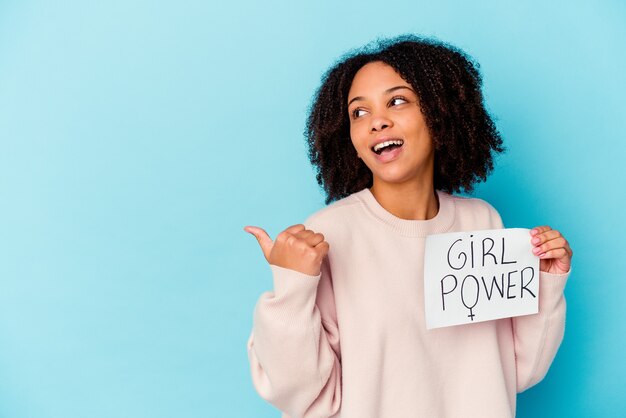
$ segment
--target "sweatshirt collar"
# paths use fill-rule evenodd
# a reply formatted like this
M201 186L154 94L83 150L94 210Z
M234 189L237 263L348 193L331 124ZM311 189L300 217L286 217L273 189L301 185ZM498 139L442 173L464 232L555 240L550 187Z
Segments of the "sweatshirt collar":
M377 220L400 235L416 237L424 237L428 235L447 232L453 224L455 215L455 204L453 196L440 190L436 190L439 200L439 211L435 217L427 220L409 220L400 218L387 211L376 199L367 187L353 195L360 200L367 212Z

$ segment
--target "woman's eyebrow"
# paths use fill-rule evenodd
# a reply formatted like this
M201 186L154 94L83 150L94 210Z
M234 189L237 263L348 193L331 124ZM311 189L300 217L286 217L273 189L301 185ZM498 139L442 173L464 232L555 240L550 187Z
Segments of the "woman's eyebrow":
M401 89L407 89L415 93L413 89L408 86L396 86L388 89L383 92L383 94L388 94L394 91ZM362 96L358 96L353 98L348 102L348 106L353 102L359 100L364 100L366 99Z

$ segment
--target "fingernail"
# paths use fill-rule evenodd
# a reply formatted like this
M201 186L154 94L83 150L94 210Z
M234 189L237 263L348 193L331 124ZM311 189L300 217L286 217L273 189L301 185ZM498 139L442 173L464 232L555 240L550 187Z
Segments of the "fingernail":
M537 237L534 238L530 241L534 244L538 244L540 241L541 240Z
M535 247L537 248L533 248L532 252L537 255L537 254L541 253L539 252L541 251L539 247Z
M537 234L539 232L535 229L532 229L531 231L531 235L533 235L533 236Z

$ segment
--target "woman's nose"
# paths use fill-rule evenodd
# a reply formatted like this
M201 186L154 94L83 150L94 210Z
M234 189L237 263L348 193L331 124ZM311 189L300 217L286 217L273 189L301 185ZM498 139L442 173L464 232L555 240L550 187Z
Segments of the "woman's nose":
M393 124L391 120L384 115L383 114L379 114L374 116L371 120L371 131L379 131L386 128L391 127Z

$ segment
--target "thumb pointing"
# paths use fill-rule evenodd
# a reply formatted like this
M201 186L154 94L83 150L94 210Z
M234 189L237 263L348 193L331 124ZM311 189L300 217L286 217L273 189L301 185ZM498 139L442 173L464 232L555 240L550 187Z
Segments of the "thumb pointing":
M273 246L273 242L269 236L264 229L257 227L251 226L243 227L245 231L250 233L256 237L260 246L264 256L269 263L269 257L271 250Z

